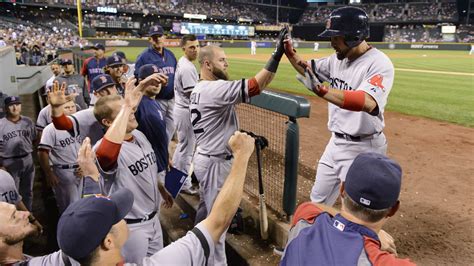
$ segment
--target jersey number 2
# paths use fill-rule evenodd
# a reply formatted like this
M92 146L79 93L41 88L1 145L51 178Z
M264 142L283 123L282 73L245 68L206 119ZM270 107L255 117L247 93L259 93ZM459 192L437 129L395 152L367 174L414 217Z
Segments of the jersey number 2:
M191 109L191 116L192 118L193 114L196 114L196 116L192 121L192 126L194 127L198 122L201 118L201 113L196 109ZM204 132L204 129L200 128L193 130L195 134L199 134Z

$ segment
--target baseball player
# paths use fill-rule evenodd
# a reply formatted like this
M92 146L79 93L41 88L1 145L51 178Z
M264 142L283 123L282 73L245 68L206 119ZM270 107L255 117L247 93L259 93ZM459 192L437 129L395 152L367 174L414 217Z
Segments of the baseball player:
M21 115L21 102L19 97L13 96L5 98L5 106L7 113L5 118L0 119L0 166L2 166L13 176L16 186L19 191L28 210L32 211L33 186L35 171L32 155L33 148L37 143L37 136L34 124L30 118Z
M110 75L115 83L117 89L119 94L123 96L124 90L124 86L127 80L125 76L122 74L124 74L123 69L124 65L123 60L120 56L116 55L111 55L113 56L107 57L106 61L107 63L104 69L104 73Z
M56 130L53 124L49 124L43 131L38 149L38 155L40 164L45 174L48 185L52 187L58 207L59 212L62 213L70 203L74 202L80 198L81 182L77 175L78 166L76 162L78 152L82 139L82 135L73 136L68 132L64 130ZM76 111L76 107L74 101L69 101L63 105L64 115L73 115Z
M0 168L0 202L4 202L9 203L15 205L17 210L22 211L28 211L22 200L22 199L17 189L13 177L6 171ZM41 225L38 220L37 221L31 212L29 215L29 221L34 224L37 228L39 233L42 233L43 229Z
M86 59L83 63L81 70L81 75L86 77L86 81L88 85L89 92L92 92L91 84L94 78L99 75L103 73L103 69L106 64L105 51L105 47L101 44L97 43L91 48L95 50L95 55ZM96 99L95 95L91 95L90 105L93 105L95 103Z
M78 261L83 265L123 265L123 259L120 254L120 250L129 235L124 219L133 207L135 203L133 194L129 189L123 188L107 197L96 195L81 199L70 206L62 215L58 223L58 244L64 253ZM184 236L153 255L140 261L138 265L213 265L214 247L220 237L226 230L227 226L234 215L238 207L243 194L243 189L248 162L254 148L254 139L244 133L236 132L228 142L235 156L232 169L220 193L208 218L197 225ZM86 138L79 153L79 162L90 162L85 165L93 165L94 157L90 155L90 146ZM98 187L98 171L93 169L88 170L84 167L85 174L87 174L85 187L88 188L90 184ZM85 230L77 230L78 227ZM126 263L125 265L137 265Z
M135 71L134 76L138 78L138 72L141 67L146 64L154 64L160 69L160 73L166 74L168 77L168 84L162 88L160 92L156 97L161 106L164 111L166 120L166 126L168 141L170 141L175 131L173 118L174 96L174 79L177 62L174 54L169 50L164 47L164 41L166 37L163 29L159 24L150 28L148 36L149 36L150 47L145 50L139 55L135 64Z
M144 134L150 143L155 153L159 180L164 184L166 172L169 164L168 143L165 118L164 113L159 103L155 99L161 88L161 86L149 86L144 88L143 93L144 94L137 109L135 114L138 124L137 129ZM141 67L139 71L139 80L143 80L152 75L155 74L161 77L164 85L167 81L167 75L159 73L159 69L156 65L148 64Z
M332 136L318 164L316 178L311 194L311 201L329 205L333 205L338 197L340 183L345 180L346 173L354 158L362 152L376 152L382 154L386 153L387 145L385 136L382 131L384 127L384 111L394 78L394 67L389 58L379 50L367 44L365 40L369 35L369 19L366 12L359 8L350 6L336 9L331 13L327 23L327 29L318 36L331 38L331 46L337 51L329 57L311 60L307 62L303 62L291 45L291 41L285 41L285 52L290 61L299 74L298 78L309 89L328 102L329 114L328 128L332 132ZM320 83L329 81L329 85Z
M72 133L73 136L81 135L83 137L90 137L91 141L93 144L103 137L104 133L102 125L97 120L94 115L92 108L80 111L70 116L65 116L62 105L71 100L75 97L75 94L65 95L65 84L62 84L60 89L58 83L53 84L53 91L48 94L48 100L51 106L51 117L55 128L59 130L66 130ZM91 82L91 88L96 98L98 98L109 95L117 95L118 93L115 84L110 76L105 74L100 74Z
M197 191L192 188L191 177L189 172L194 149L195 139L191 123L189 107L189 98L191 93L199 78L196 68L193 63L197 58L200 49L199 42L194 35L184 35L181 41L181 45L184 55L179 59L175 75L174 87L175 93L175 104L173 116L177 133L178 142L173 157L173 166L184 173L188 173L188 177L183 186L182 191L189 194L197 194Z
M276 48L266 66L252 78L230 81L227 71L228 64L224 50L216 46L208 46L201 49L199 56L199 61L201 68L201 80L195 85L190 98L191 121L196 139L196 151L193 159L195 175L199 182L200 202L196 215L196 223L200 222L210 212L216 197L230 171L232 160L232 154L227 142L234 132L239 129L235 108L235 104L248 102L250 97L257 95L270 83L275 74L284 51L283 40L288 31L284 27L280 33ZM216 248L215 264L219 265L226 264L225 247L225 234L223 234Z
M123 64L123 71L122 69L123 74L127 79L133 77L135 70L135 64L128 61L124 52L120 51L117 51L112 54L115 55L116 55L122 58Z
M142 132L135 130L138 125L134 112L142 97L142 93L139 87L134 88L135 79L130 79L126 85L126 90L124 100L119 95L102 97L97 102L94 109L94 114L107 130L103 138L97 142L94 148L101 173L104 178L105 190L108 194L113 193L123 188L132 190L135 200L130 212L124 217L130 232L129 237L122 250L126 262L140 263L144 257L152 255L163 248L163 240L161 226L159 218L161 200L160 193L164 200L164 208L172 207L172 196L167 193L159 179L158 172L157 157L150 143Z
M390 217L393 217L398 210L400 205L399 198L402 174L400 166L394 161L378 153L362 153L357 156L348 170L346 180L341 187L342 209L338 211L325 205L312 203L303 203L297 208L289 234L288 241L281 263L282 266L291 265L416 265L407 259L396 258L396 249L391 236L381 229Z
M67 85L67 93L76 93L78 94L75 100L76 104L79 105L80 109L87 109L89 105L90 99L89 91L86 84L84 77L78 74L75 74L75 69L72 60L68 59L64 59L60 62L64 73L55 78L61 85L64 81Z
M60 62L58 61L53 61L50 67L53 74L47 81L45 85L45 92L47 92L50 90L51 90L54 80L61 74L61 69Z
M251 55L256 55L257 45L256 41L254 40L252 40L251 43Z

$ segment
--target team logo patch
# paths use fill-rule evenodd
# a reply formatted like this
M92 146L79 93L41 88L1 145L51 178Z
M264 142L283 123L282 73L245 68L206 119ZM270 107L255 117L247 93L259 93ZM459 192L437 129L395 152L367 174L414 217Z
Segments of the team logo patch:
M367 81L369 82L367 83L371 83L370 84L383 90L384 90L384 87L382 83L383 81L383 76L381 74L377 74L373 76Z
M335 220L333 224L333 226L339 230L340 231L344 231L345 227L345 226L346 225L341 222L337 220Z
M367 206L370 206L371 202L370 200L366 199L361 197L360 199L360 203Z
M104 76L100 76L100 80L101 78L102 83L106 83L107 82L107 78Z

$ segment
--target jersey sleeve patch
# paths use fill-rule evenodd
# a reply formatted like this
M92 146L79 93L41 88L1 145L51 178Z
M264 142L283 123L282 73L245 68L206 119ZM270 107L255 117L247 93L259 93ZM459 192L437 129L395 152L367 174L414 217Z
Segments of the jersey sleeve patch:
M380 74L376 74L369 78L367 82L375 87L380 89L384 91L385 91L385 87L383 85L383 76Z
M311 202L305 202L307 203L302 203L297 209L294 215L293 221L292 221L291 225L292 227L296 225L297 224L299 220L303 219L312 224L315 220L323 211L317 206Z

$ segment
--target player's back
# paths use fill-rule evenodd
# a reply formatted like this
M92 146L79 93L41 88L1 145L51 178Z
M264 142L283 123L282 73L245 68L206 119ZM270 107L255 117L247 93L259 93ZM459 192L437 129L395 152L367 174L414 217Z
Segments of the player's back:
M197 152L209 155L231 154L230 148L226 146L229 139L238 128L238 122L235 110L235 104L245 101L246 90L245 86L246 80L230 81L219 80L215 81L203 81L198 82L193 90L190 99L190 107L193 130L196 137Z

